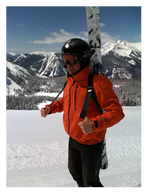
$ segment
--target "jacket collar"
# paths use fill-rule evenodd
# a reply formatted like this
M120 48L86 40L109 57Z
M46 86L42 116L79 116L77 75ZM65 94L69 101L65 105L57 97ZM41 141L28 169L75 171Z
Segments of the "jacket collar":
M75 75L71 76L69 76L70 79L74 79L75 82L82 86L87 87L88 83L88 77L90 73L89 67L86 67L83 69Z

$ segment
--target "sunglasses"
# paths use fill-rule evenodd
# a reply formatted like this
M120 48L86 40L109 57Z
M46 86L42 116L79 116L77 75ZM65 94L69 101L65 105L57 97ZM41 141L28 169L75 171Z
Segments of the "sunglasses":
M79 57L75 55L69 54L65 54L67 55L63 55L62 57L65 65L70 64L70 65L74 65L78 63L81 59L80 55Z

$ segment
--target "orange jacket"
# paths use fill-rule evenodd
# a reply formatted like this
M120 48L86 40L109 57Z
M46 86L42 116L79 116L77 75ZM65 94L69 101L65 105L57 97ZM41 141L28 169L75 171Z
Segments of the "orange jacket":
M51 114L57 112L64 111L63 119L65 130L70 136L78 142L84 144L91 145L100 142L104 139L107 128L112 126L117 123L124 118L124 114L121 106L119 102L118 98L112 89L112 84L109 79L102 75L94 75L93 82L93 90L95 91L98 101L102 107L105 113L101 115L98 108L91 98L87 111L86 116L90 119L97 122L98 126L94 123L94 131L88 134L84 134L78 125L83 119L79 118L85 99L87 91L88 80L88 76L90 73L89 67L86 67L78 73L72 77L67 77L67 84L64 90L63 97L59 100L54 102L51 106Z

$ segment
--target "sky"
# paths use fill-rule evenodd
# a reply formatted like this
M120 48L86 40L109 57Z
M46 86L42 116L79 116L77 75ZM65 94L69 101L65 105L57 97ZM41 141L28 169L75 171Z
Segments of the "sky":
M16 6L18 7L10 6L6 6L6 41L7 53L12 52L18 54L24 53L22 54L29 53L35 51L60 52L63 45L68 39L78 37L88 41L87 30L86 11L85 7L78 7L74 6L68 7L55 7L51 6L41 7L42 6L34 7L26 7ZM101 6L100 9L101 35L102 46L106 43L110 41L121 40L125 40L134 43L141 42L141 7L105 7Z

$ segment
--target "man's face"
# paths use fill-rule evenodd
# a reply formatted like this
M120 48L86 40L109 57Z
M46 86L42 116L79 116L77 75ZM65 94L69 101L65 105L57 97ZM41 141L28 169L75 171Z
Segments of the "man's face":
M77 56L69 55L64 55L63 58L64 63L65 63L67 68L70 75L74 75L78 73L79 72L81 68L80 63L80 59L79 61Z
M74 75L78 73L79 72L81 68L80 63L78 63L74 65L67 64L67 68L70 75Z

